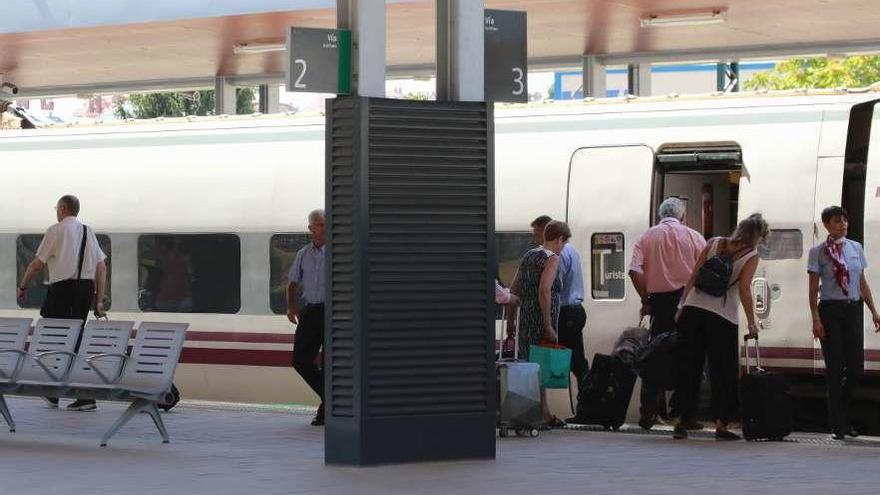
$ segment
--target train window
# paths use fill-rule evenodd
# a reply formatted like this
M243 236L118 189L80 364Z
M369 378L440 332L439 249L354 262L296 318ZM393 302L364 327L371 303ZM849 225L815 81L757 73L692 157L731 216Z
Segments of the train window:
M16 242L17 281L21 280L28 266L35 256L37 250L43 238L43 234L25 234L18 236ZM21 308L41 308L48 290L48 273L45 267L42 272L32 280L28 288L25 301L18 303ZM112 254L110 238L106 235L98 234L96 236L100 247L107 257L105 261L107 268L107 281L105 290L106 308L110 308L111 300Z
M625 293L625 275L624 235L620 233L596 233L591 236L591 283L593 299L610 299L623 300Z
M194 313L237 313L240 308L241 251L239 237L233 234L144 234L138 238L138 306L143 311Z
M496 234L496 250L498 257L498 268L497 275L499 280L504 286L509 287L513 282L514 277L524 254L530 249L536 247L534 239L530 232L502 232Z
M797 229L772 229L765 244L759 245L758 250L761 259L766 260L775 260L800 259L803 254L803 237L801 231Z
M269 295L271 311L276 314L286 314L287 310L286 291L288 284L288 273L297 252L311 241L307 233L293 233L291 234L276 234L271 237L269 253L270 259Z

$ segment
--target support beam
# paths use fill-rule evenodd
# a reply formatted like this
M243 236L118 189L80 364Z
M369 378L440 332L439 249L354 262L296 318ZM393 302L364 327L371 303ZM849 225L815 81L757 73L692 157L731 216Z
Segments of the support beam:
M628 79L628 92L630 95L645 96L651 96L651 64L630 64L627 69Z
M385 0L337 0L337 28L342 29L349 29L352 33L352 94L374 97L385 97L386 59L386 23Z
M215 115L236 115L236 88L227 77L217 77L215 80Z
M276 84L261 84L259 87L259 111L264 114L272 114L280 112L280 86Z
M717 65L717 90L724 92L740 92L740 81L739 62L723 62L718 64Z
M584 97L605 97L607 94L607 74L606 67L595 55L583 55L583 93Z
M436 53L437 67L437 101L483 101L485 97L484 81L485 77L484 60L484 0L436 0L436 24L437 34Z

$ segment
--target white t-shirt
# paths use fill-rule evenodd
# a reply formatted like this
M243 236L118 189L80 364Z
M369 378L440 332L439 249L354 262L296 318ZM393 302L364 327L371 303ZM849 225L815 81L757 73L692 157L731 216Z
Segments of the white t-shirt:
M78 221L76 217L69 216L48 228L35 256L48 266L50 284L69 279L76 279L78 266L80 246L82 242L83 224ZM97 264L106 259L106 255L101 250L94 232L89 227L87 237L81 275L82 279L94 280Z

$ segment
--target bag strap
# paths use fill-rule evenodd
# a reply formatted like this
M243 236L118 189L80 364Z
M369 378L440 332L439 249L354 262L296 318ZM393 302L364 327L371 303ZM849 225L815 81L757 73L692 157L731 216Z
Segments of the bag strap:
M87 237L87 226L83 224L83 233L80 248L78 259L78 263L77 280L80 280L84 261L84 253L86 245Z

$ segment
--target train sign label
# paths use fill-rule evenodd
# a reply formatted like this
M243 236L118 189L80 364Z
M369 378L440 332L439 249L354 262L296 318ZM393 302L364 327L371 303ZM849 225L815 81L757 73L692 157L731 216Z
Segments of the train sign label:
M286 87L287 91L320 93L349 94L351 90L351 34L349 30L290 27L288 31L287 44L287 58Z
M486 101L513 102L528 102L527 68L527 17L526 12L495 10L486 9L484 13L484 43L485 73L484 77L485 97Z

